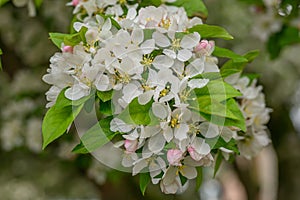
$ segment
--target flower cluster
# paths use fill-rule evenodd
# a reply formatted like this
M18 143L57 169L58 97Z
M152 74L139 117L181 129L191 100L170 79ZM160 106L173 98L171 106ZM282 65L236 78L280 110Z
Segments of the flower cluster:
M47 107L51 107L44 120L51 120L51 115L60 115L61 98L78 102L83 99L94 98L92 94L96 89L96 97L100 102L100 125L108 121L109 128L108 132L119 133L119 140L115 145L123 149L122 166L132 168L133 175L148 172L153 184L160 184L161 190L165 193L175 193L181 191L186 182L197 177L197 169L206 166L213 166L217 152L232 153L238 152L238 148L247 156L247 148L242 145L237 146L237 141L247 140L248 135L258 138L262 135L267 138L263 131L269 111L265 109L263 96L259 95L261 90L240 79L236 84L236 89L222 79L224 71L219 71L218 60L213 54L216 48L215 41L202 38L208 26L202 24L202 20L197 17L189 19L184 8L163 5L156 7L152 6L140 7L135 4L130 4L126 1L87 1L73 0L70 4L76 7L74 11L80 20L73 24L75 33L66 37L57 45L61 47L62 52L56 53L51 59L48 74L44 75L43 80L52 86L47 93ZM212 27L208 37L218 33L214 33L215 27ZM48 132L44 131L44 140L49 138ZM249 61L241 56L236 56L244 62ZM63 133L59 133L51 138L55 139ZM85 145L86 150L91 151L89 146ZM219 55L225 52L219 49ZM107 106L105 113L102 108ZM227 55L232 57L233 52ZM268 142L260 145L265 146Z
M262 91L262 86L256 86L257 80L255 79L251 81L248 77L243 77L236 80L235 87L240 90L243 95L240 99L241 100L240 105L242 111L246 120L247 131L239 136L238 146L241 154L245 157L249 159L257 154L261 151L263 147L267 146L270 142L269 136L268 136L266 124L268 123L269 119L269 114L272 110L266 107L265 102L265 97Z

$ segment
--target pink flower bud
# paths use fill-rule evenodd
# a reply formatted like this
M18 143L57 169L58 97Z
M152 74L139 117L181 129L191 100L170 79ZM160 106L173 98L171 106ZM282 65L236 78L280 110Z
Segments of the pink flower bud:
M62 50L64 52L73 53L73 47L71 46L64 46Z
M78 5L80 0L72 0L72 4L73 6L77 6Z
M204 55L206 56L210 56L214 49L215 45L214 41L201 40L197 46L195 47L194 51L198 54Z
M180 166L183 165L179 162L183 159L183 152L180 150L174 149L170 149L172 150L168 150L167 155L167 159L170 165L176 166Z
M127 152L132 153L136 151L138 146L138 141L136 140L130 140L126 139L124 143L124 146Z

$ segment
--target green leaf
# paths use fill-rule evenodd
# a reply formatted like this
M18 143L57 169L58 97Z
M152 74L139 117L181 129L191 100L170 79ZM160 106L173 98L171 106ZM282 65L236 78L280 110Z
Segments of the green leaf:
M101 101L106 102L112 99L113 94L113 90L109 90L111 91L97 91L97 95Z
M219 47L216 46L214 50L213 55L218 57L225 58L229 58L233 60L233 62L248 62L248 60L244 57L235 53L232 51L231 50Z
M136 125L154 125L158 123L157 119L158 118L154 116L151 109L153 101L153 100L144 105L139 104L138 102L138 98L134 98L130 103L124 110L123 112L119 114L117 118L121 119L126 123Z
M129 112L130 116L135 123L141 125L147 125L151 123L151 118L149 114L153 102L151 101L144 105L139 104L138 102L138 98L136 98L132 100L132 101L129 105Z
M209 119L210 122L215 123L219 125L221 125L225 124L226 120L230 120L228 119L235 120L239 120L238 116L234 115L236 114L230 110L227 105L214 100L215 99L205 99L199 100L198 98L199 108L198 110L202 116L207 119Z
M246 131L246 127L245 120L242 113L239 108L237 102L232 98L227 100L223 102L219 102L213 99L203 98L198 98L198 106L191 104L190 108L200 113L201 116L212 123L216 124L220 126L232 126L237 127L244 131Z
M205 87L201 88L194 89L194 91L198 99L198 100L209 99L209 100L213 99L219 102L233 97L242 96L242 94L234 88L234 87L227 83L222 80L211 80L213 81L209 81L207 85Z
M232 139L228 142L227 142L220 136L218 137L212 138L208 138L205 140L208 145L214 150L214 149L218 149L222 147L227 149L230 150L231 150L236 153L239 154L239 149L238 151L237 143L235 139Z
M85 102L89 99L93 97L93 93L92 93L88 96L87 96L75 101L70 100L65 97L64 93L66 89L63 89L58 96L56 102L56 104L49 109L46 114L43 120L42 128L43 136L43 149L49 144L53 141L59 137L64 134L67 129L71 124L79 113L83 107Z
M171 5L179 7L184 7L186 12L189 17L200 16L198 17L204 18L206 19L208 15L208 11L205 5L202 0L178 0L173 3L167 3L167 5Z
M106 144L114 137L120 133L112 132L110 129L110 123L112 119L112 117L108 117L101 120L97 124L92 127L85 133L83 135L80 139L81 143L75 147L72 151L72 152L79 153L85 153L92 152Z
M78 33L72 34L67 34L65 38L64 39L64 43L65 45L74 46L80 43L80 42L84 42L84 43L86 42L85 33L86 33L88 29L86 27L82 27Z
M221 67L220 72L221 76L224 78L234 74L242 72L247 63L248 62L233 62L233 60L230 60L228 61Z
M162 3L162 1L160 0L142 0L142 1L140 4L139 2L139 6L143 7L152 6L156 6L157 7L161 5Z
M257 50L252 50L254 51L250 51L244 55L243 56L243 57L248 60L244 62L235 62L232 60L227 61L221 68L220 71L221 76L224 78L230 76L230 75L242 72L247 63L249 63L253 61L259 54L259 51Z
M145 192L147 187L150 182L150 174L148 173L142 173L138 176L140 176L139 185L140 183L140 189L144 197Z
M181 183L181 185L183 185L189 180L187 178L180 173L179 172L179 176Z
M213 80L217 80L222 78L221 74L218 72L205 72L207 73L200 74L193 77L192 79L208 79L212 81Z
M0 7L7 3L9 0L0 0Z
M202 184L203 178L203 176L202 167L196 167L197 172L196 183L196 188L195 188L197 192L199 190Z
M269 37L269 39L267 45L267 49L270 55L271 60L272 59L276 59L280 54L283 48L287 47L286 46L298 43L300 43L300 38L299 29L295 27L285 25L282 28L279 32L275 33Z
M76 33L72 34L58 33L49 33L50 38L53 43L60 49L63 42L65 45L74 46L80 43L80 42L84 42L86 41L85 36L85 32L86 34L87 29L86 27L82 27L80 31Z
M246 125L244 116L239 107L238 104L235 99L231 98L226 101L227 108L235 114L238 118L238 120L228 119L226 119L225 124L228 126L234 126L239 128L243 131L245 132L246 130Z
M198 25L197 25L187 30L190 32L197 32L200 34L201 38L207 38L205 39L214 38L219 38L227 40L229 40L233 39L233 36L228 33L224 28L217 26L213 25L202 24Z
M261 75L260 74L252 73L248 73L241 75L247 77L250 79L250 84L251 84L253 80L258 79Z
M111 16L106 15L102 13L97 13L97 15L99 15L105 19L105 20L110 19L111 20L111 24L119 30L121 29L121 27L117 21Z
M49 33L50 38L53 43L60 49L61 47L61 45L64 41L64 37L68 34L60 33Z
M72 106L59 107L55 105L49 109L45 116L43 120L42 128L43 138L43 150L49 144L56 139L64 134L67 129L71 124L75 118L79 113L83 107L83 103L82 105L76 107Z
M111 101L111 100L104 102L100 100L100 105L99 103L100 107L99 109L100 113L101 113L107 116L112 116L113 114L113 107L112 107L113 105Z
M260 51L258 50L253 50L248 52L244 55L242 56L247 59L249 64L251 62L259 55Z
M210 121L211 119L211 122L221 126L232 126L240 128L241 130L245 132L246 131L246 127L245 120L242 113L239 108L236 101L233 99L231 99L227 101L225 106L226 110L226 116L224 117L213 113L211 116L207 115L207 113L202 114L203 117ZM230 115L233 114L235 115L235 118Z
M221 165L223 158L221 150L220 152L219 150L216 156L216 159L214 169L214 173L213 177L215 178L216 175Z
M62 90L58 96L56 102L56 104L55 104L57 108L62 108L68 106L78 106L83 104L88 100L92 98L94 98L94 94L93 90L90 94L91 95L86 96L74 101L67 99L64 94L65 94L65 92L67 88L66 88Z
M79 144L75 146L72 150L73 153L81 154L85 154L90 153L83 144L81 141Z
M194 93L191 93L191 96L187 99L191 99L187 102L191 105L189 107L193 110L199 112L200 115L209 121L218 125L224 126L235 126L245 130L245 124L244 119L234 99L231 98L241 96L241 93L239 92L229 84L221 80L213 80L208 83L205 87L198 89L194 89Z

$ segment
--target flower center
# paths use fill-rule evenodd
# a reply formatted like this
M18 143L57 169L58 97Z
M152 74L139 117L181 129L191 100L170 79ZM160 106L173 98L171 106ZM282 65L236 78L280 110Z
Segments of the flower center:
M170 120L170 125L172 128L176 128L174 127L178 128L179 126L179 116L177 113L175 117L172 117L171 122Z
M149 56L144 56L142 62L141 60L141 64L145 66L146 67L150 67L153 62L153 57Z
M116 68L115 71L115 79L122 83L128 84L131 80L131 78L128 74L124 73L126 74L121 74Z
M177 177L179 175L179 171L180 172L186 167L184 165L180 165L179 167L178 165L178 170L176 172Z
M172 49L175 50L179 50L181 46L180 45L180 41L182 41L178 38L176 38L172 40Z
M168 19L162 19L160 23L159 24L160 27L167 29L169 29L169 28L171 24L171 20L167 18Z

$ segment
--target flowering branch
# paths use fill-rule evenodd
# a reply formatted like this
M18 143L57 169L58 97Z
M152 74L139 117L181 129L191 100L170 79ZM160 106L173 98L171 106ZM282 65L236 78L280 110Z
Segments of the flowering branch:
M95 107L98 122L81 137L81 142L72 150L77 153L96 152L110 142L123 153L119 161L124 168L129 168L133 175L144 173L141 177L141 189L144 194L147 183L160 184L161 190L166 194L180 192L188 180L200 177L202 167L214 166L218 170L221 160L237 154L250 158L270 142L264 125L268 122L270 109L266 108L261 86L256 87L256 80L241 75L243 68L259 54L255 50L241 56L230 50L216 46L212 38L234 39L224 28L204 24L199 16L206 15L204 4L200 1L169 0L164 2L158 1L114 1L86 1L74 0L67 5L74 6L75 19L73 23L74 33L69 34L51 33L50 38L61 50L50 59L50 67L42 79L52 86L47 93L48 110L43 123L43 148L64 134L82 110L91 111ZM220 68L217 57L228 59ZM157 7L151 6L152 2Z

